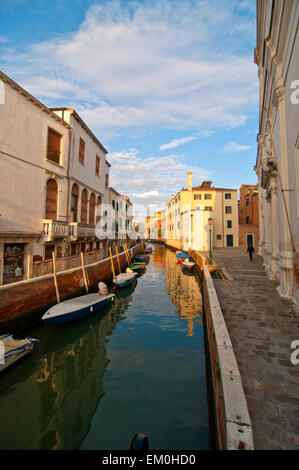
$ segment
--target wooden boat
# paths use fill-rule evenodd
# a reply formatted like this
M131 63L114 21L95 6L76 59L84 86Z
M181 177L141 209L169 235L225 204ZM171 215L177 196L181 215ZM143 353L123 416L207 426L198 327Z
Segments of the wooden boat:
M135 281L137 274L136 272L129 273L131 272L125 272L127 273L122 273L113 278L113 283L118 287L125 287L129 285Z
M64 323L73 321L81 319L86 317L90 315L94 312L100 309L109 304L114 300L115 294L101 295L98 293L93 293L67 300L63 302L57 304L52 307L43 315L42 320L47 323Z
M194 262L190 262L188 258L184 260L181 264L183 268L189 269L189 270L194 268L195 264Z
M141 263L139 264L135 264L131 265L126 268L126 273L137 272L135 273L142 272L145 268L146 267L145 263Z
M139 262L148 263L150 259L149 256L140 255L136 255L134 259L134 264Z
M118 264L119 272L119 273L116 277L115 272L114 265L112 256L111 247L109 248L110 254L111 264L113 276L113 282L116 286L121 288L129 285L134 282L134 280L138 274L132 270L128 271L125 273L121 273L121 268L118 255L118 249L116 245L116 252ZM129 261L129 256L127 252L127 248L125 244L125 249L126 249L125 253Z
M39 340L31 338L27 338L20 340L14 339L12 335L8 334L0 336L0 373L6 369L11 366L18 361L27 354L32 351L35 343L39 343Z

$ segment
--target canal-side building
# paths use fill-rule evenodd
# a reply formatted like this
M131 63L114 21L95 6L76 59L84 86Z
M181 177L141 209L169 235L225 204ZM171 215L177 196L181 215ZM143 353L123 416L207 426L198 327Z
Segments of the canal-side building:
M4 87L4 104L0 104L0 173L1 177L0 244L0 284L6 284L48 273L46 260L51 259L53 250L57 259L77 256L80 263L80 252L97 252L96 258L100 259L105 256L104 243L95 237L95 226L97 221L96 206L102 202L109 202L109 164L106 158L107 152L76 112L72 109L50 109L0 71L0 79ZM75 258L72 267L77 264Z
M238 246L239 239L238 232L238 191L235 189L213 187L211 181L203 181L200 186L192 187L192 172L189 170L187 189L183 188L166 203L165 216L165 236L166 244L174 248L186 250L190 249L207 252L214 247L231 247Z
M145 229L145 238L153 240L162 241L163 241L163 232L165 228L165 212L163 211L156 211L153 216L149 216L146 218Z
M299 11L299 1L283 1L257 0L257 43L254 54L255 62L258 67L260 87L258 149L255 169L258 176L259 192L259 219L260 231L259 252L263 257L266 270L270 279L280 280L278 291L281 297L299 300L299 184L299 75L299 37L298 33Z
M120 194L118 191L111 187L109 189L109 202L110 206L109 211L110 215L108 224L110 228L111 234L109 237L109 245L114 255L116 252L116 246L119 252L124 250L125 245L129 248L137 237L133 228L133 215L132 211L133 205L128 196Z
M259 242L259 207L258 185L253 185L243 184L240 188L240 198L238 203L239 221L239 246L247 246L250 244L257 247Z

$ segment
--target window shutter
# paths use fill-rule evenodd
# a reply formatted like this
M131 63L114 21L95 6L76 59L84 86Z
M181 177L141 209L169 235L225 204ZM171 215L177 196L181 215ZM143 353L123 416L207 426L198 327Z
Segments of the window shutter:
M61 135L49 128L48 131L48 142L47 155L47 159L52 161L58 164L60 163L61 143Z
M80 138L79 147L79 159L80 163L84 164L85 145L84 139Z

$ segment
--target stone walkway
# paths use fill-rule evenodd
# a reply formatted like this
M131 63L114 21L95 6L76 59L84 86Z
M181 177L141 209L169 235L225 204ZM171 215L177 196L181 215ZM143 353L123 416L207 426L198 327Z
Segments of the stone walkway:
M278 282L269 280L262 266L262 257L255 256L251 263L245 248L227 248L214 250L214 260L218 267L224 267L234 280L213 280L231 339L241 375L252 424L255 449L299 449L299 365L292 365L290 358L291 352L290 345L293 340L299 340L299 309L293 302L280 299L276 289Z

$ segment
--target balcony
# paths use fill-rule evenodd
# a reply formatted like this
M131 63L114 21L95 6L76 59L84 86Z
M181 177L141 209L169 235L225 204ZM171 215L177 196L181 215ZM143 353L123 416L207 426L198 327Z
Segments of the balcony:
M70 229L69 223L68 222L50 219L43 219L43 230L42 234L43 238L43 242L48 242L53 241L58 239L67 238L69 237Z
M84 223L74 222L70 222L70 240L73 241L80 239L85 239L95 237L95 225L83 224Z

